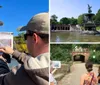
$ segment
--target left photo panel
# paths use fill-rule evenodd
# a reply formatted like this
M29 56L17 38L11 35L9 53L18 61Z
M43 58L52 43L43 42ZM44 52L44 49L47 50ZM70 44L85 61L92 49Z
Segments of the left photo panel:
M49 0L43 0L45 1L37 0L39 1L27 0L19 0L13 1L15 0L12 0L8 1L0 1L0 43L0 85L49 85L49 64L50 60L49 43L49 37L50 33L49 30L50 26L49 11Z

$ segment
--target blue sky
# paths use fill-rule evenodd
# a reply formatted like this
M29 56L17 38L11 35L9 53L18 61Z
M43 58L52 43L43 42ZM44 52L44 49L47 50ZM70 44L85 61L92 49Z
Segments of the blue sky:
M0 0L0 6L1 4L2 8L0 8L0 21L1 21L5 24L2 26L0 26L0 32L13 32L15 36L19 34L18 33L16 30L19 26L23 26L27 24L27 23L30 19L31 17L38 13L43 12L48 12L49 10L49 1L47 0Z
M89 12L88 11L88 5L87 5L88 3L91 7L92 5L92 11L93 13L97 13L98 9L100 9L100 0L50 0L50 15L56 14L58 16L58 20L62 18L63 17L69 17L69 18L73 17L77 18L80 14L85 13Z

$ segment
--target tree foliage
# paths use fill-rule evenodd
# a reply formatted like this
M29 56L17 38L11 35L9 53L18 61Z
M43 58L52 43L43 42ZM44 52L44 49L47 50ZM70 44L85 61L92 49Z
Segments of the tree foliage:
M51 52L50 50L51 56L51 60L55 60L66 61L70 61L71 59L71 54L70 53L72 49L72 44L51 44Z
M24 32L20 33L19 32L18 36L15 36L14 39L14 49L16 49L22 52L28 52L26 44L24 38Z
M73 18L75 17L69 18L65 17L61 18L59 22L57 21L58 17L56 15L52 15L50 21L51 26L52 25L59 24L64 24L68 25L69 24L76 25L77 23L77 19Z
M57 21L58 17L56 15L52 15L50 20L50 24L53 24L54 25L58 23Z
M75 25L77 24L77 18L76 20L73 16L71 19L70 17L70 24Z
M79 25L83 24L84 20L84 14L80 15L79 15L78 19L78 23Z
M100 24L100 9L99 9L95 16L95 23Z
M70 24L70 19L65 17L64 16L61 20L60 18L60 24L66 24L66 25Z
M91 50L89 58L89 60L93 62L93 63L100 64L100 51L98 51L98 50L94 52L95 51ZM95 56L95 58L92 57Z

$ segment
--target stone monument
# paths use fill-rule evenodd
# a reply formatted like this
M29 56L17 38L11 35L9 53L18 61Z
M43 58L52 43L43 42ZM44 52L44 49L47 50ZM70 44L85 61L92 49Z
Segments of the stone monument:
M89 31L96 31L96 26L93 20L93 16L96 14L93 14L91 8L93 7L88 4L88 13L85 13L84 16L84 21L83 25L85 29L86 32L86 30Z

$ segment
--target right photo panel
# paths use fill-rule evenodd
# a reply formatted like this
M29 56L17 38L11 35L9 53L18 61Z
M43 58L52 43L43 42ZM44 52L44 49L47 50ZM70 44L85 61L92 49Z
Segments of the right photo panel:
M49 77L50 85L100 85L100 2L99 0L95 1L97 0L49 0L50 6L49 5L50 17L50 75Z

